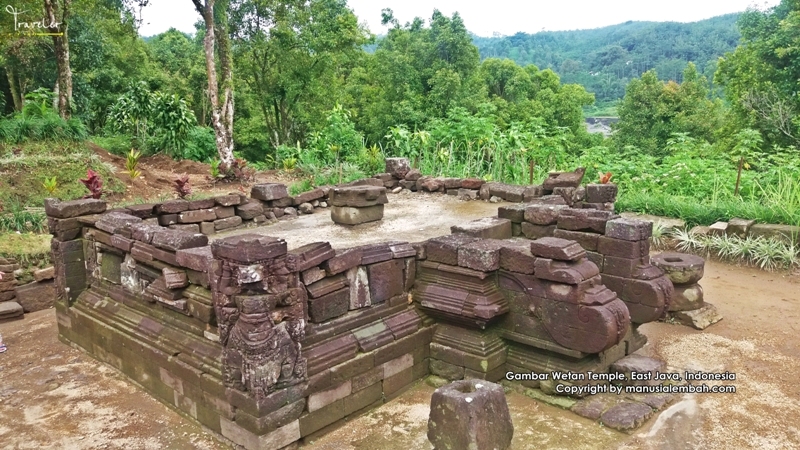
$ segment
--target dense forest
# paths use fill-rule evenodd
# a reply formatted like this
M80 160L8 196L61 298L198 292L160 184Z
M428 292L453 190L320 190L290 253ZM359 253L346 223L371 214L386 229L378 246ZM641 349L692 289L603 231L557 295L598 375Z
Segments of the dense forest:
M306 187L380 172L384 156L407 156L425 173L521 183L543 178L549 170L584 167L613 174L623 191L619 207L682 216L697 224L736 213L774 223L800 223L800 157L800 103L796 94L800 77L800 6L792 0L766 10L754 9L693 24L630 23L596 30L525 35L476 42L458 13L448 16L434 10L430 17L400 24L389 9L382 12L388 35L378 40L365 29L344 0L190 0L201 17L192 35L173 30L145 39L139 36L136 11L145 0L19 0L17 8L31 12L31 19L0 13L0 57L0 165L22 163L18 145L49 140L83 142L88 139L115 153L161 154L211 163L213 176L235 176L246 160L250 167L282 170L307 177ZM583 109L619 96L619 122L611 138L585 131ZM48 16L47 35L16 29L18 20L36 20ZM615 88L601 91L592 82L612 80Z
M533 34L519 33L512 36L487 38L474 36L473 41L478 48L482 58L508 58L521 65L534 64L541 69L553 69L565 83L575 83L583 85L589 92L594 93L598 104L605 104L622 98L629 80L640 76L648 70L655 69L661 79L681 82L683 72L688 62L693 62L701 73L710 81L716 69L718 58L733 50L739 42L740 33L736 24L740 14L730 14L692 23L660 22L640 22L630 21L622 24L589 30L563 31L546 31Z

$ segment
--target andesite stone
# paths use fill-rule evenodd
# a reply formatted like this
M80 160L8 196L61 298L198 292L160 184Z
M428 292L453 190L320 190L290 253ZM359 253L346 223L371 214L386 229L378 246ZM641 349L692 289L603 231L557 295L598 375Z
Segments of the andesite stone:
M265 184L260 184L254 185L251 189L251 197L254 199L269 201L281 199L285 198L289 196L286 185L278 183L269 183Z
M216 240L211 244L212 254L218 258L244 263L253 263L286 255L287 251L287 244L283 239L255 234L243 234Z
M507 404L503 386L483 380L470 379L457 381L439 388L432 395L427 437L436 450L452 449L504 450L510 447L514 429Z
M57 199L49 198L44 200L45 211L48 216L63 219L93 214L99 214L105 212L107 208L106 202L98 199L82 199L63 202Z

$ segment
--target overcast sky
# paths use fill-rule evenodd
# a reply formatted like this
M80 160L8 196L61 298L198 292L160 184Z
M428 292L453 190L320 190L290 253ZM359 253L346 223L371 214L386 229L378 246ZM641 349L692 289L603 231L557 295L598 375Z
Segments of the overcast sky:
M764 8L778 4L779 0L583 0L490 0L476 1L454 0L348 0L348 4L354 11L362 23L366 23L373 33L380 34L386 31L381 25L381 9L391 8L400 22L404 23L416 17L430 18L435 7L448 16L457 11L461 14L468 30L482 36L490 36L496 33L510 35L520 32L533 33L544 30L550 31L595 28L621 23L629 20L646 21L670 21L691 22L729 13L743 11L750 6ZM151 5L143 10L143 24L139 31L144 37L160 33L172 27L190 33L194 32L194 24L200 17L194 10L191 0L151 0Z

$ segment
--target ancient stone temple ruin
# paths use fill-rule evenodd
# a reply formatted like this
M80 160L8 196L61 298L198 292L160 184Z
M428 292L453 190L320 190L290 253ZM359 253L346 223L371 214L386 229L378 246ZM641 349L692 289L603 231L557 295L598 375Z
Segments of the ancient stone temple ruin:
M249 449L279 449L326 432L328 426L396 397L410 384L431 373L453 380L466 379L502 380L507 372L525 373L554 370L606 372L612 363L642 347L646 340L636 327L661 317L673 295L673 285L649 259L650 223L619 218L612 212L616 187L579 188L572 177L553 177L545 187L511 187L468 180L444 181L416 176L403 161L389 161L381 186L337 187L292 199L281 185L256 185L250 197L223 196L206 200L198 214L187 208L177 214L203 216L203 222L217 223L234 202L236 222L255 220L253 214L315 201L351 208L384 208L387 186L416 186L458 191L518 196L523 203L500 207L498 216L453 226L452 234L414 243L392 241L335 250L321 235L319 241L295 249L263 227L221 238L160 225L172 209L153 204L109 211L100 200L48 201L46 208L53 237L52 248L56 268L57 312L60 337L121 371L156 398L230 440Z

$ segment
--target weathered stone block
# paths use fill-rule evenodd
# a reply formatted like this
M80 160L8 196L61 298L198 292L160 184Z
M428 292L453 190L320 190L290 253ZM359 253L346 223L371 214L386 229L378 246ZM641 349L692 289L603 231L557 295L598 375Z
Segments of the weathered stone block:
M241 199L239 195L232 194L226 195L214 197L215 204L222 208L231 207L237 205L241 203ZM219 218L224 218L223 216Z
M743 238L747 236L751 227L757 222L754 220L749 220L738 218L733 218L729 220L727 230L727 234L737 236Z
M586 257L586 252L577 242L553 237L545 237L535 240L531 244L531 251L534 256L562 261L576 261Z
M15 288L16 302L21 305L24 312L28 313L47 309L53 306L56 298L54 282L51 280L41 282L31 283L21 286Z
M203 246L194 248L178 250L176 253L176 260L179 265L199 272L205 272L209 271L213 257L212 251L210 246Z
M384 302L393 297L402 294L404 290L403 261L395 259L367 266L371 304L376 304Z
M335 206L331 207L331 218L336 224L355 225L380 220L383 218L384 210L384 204L379 204L377 205L359 208L344 206Z
M350 289L350 302L349 309L352 310L363 308L372 304L371 299L370 287L368 275L366 268L362 266L357 266L350 269L346 272L346 276Z
M513 185L502 183L492 183L489 187L489 192L490 196L496 196L510 202L523 202L526 186Z
M57 199L48 198L44 202L46 216L63 219L93 214L99 214L105 212L107 207L106 202L98 199L84 199L62 202Z
M263 215L263 207L261 203L255 202L252 202L240 205L235 207L235 214L240 217L244 220L251 220L258 216Z
M216 240L212 243L211 248L215 257L243 263L251 263L279 257L287 254L287 244L283 239L253 234L244 234Z
M619 218L610 220L606 223L605 234L607 237L630 241L648 240L652 235L653 222L631 219Z
M699 309L704 305L703 298L703 288L698 284L690 284L686 285L674 285L674 293L670 300L669 304L668 311L672 312L679 311L691 311Z
M535 265L535 276L541 279L553 281L566 284L575 285L599 275L599 269L586 258L574 262L556 261L551 259L541 258L537 258Z
M208 245L208 237L204 235L190 233L174 230L164 229L154 233L152 240L152 245L165 250L174 251L198 247L202 247Z
M648 419L653 415L654 411L650 406L643 403L635 402L621 402L602 413L601 418L603 425L621 431L628 431L633 430L639 427Z
M709 233L713 236L723 236L727 234L728 222L716 222L709 227Z
M556 225L535 225L526 221L521 224L521 232L526 238L534 240L546 237L552 237L556 229Z
M466 244L458 248L458 265L464 267L485 272L494 271L500 269L500 253L505 241L494 239L482 239L477 241Z
M35 281L40 282L53 279L55 276L55 267L51 266L46 268L37 270L33 273Z
M431 400L431 410L428 425L428 440L438 449L506 450L510 445L513 434L513 426L502 386L484 380L460 380L435 390Z
M446 264L454 266L458 266L458 248L469 243L476 241L478 238L465 234L452 234L431 239L425 244L426 256L430 261L440 262Z
M158 218L158 224L164 227L166 227L170 225L177 224L178 219L178 215L176 214L161 214Z
M548 177L543 183L543 190L550 191L557 187L572 187L577 188L580 184L583 178L586 168L581 167L572 172L551 172Z
M722 320L722 317L717 310L715 306L709 303L704 303L703 306L698 309L687 311L678 311L671 314L674 319L680 323L694 328L700 330L702 330L713 324Z
M357 341L360 349L363 352L368 352L392 342L394 339L391 330L387 327L383 321L378 321L366 326L353 330L353 334Z
M215 206L216 202L213 198L204 198L206 199L189 200L189 210L211 209Z
M408 181L412 181L415 182L421 178L422 176L421 172L417 169L410 169L406 175L404 176L404 180Z
M316 323L321 323L328 320L342 315L348 312L350 301L350 288L342 288L342 289L323 295L318 298L309 298L309 314L311 322Z
M3 302L0 302L0 321L5 321L15 319L20 319L24 316L24 311L21 305L14 301L7 301Z
M311 201L318 200L324 197L325 195L322 189L317 188L310 191L305 192L293 197L292 200L292 206L298 206L304 203L310 203Z
M612 213L607 211L602 211L591 209L577 209L571 208L562 211L558 218L558 228L573 231L587 231L599 233L604 233L606 228L606 222L618 217Z
M289 251L286 260L287 268L291 271L305 271L312 267L317 266L325 261L334 257L335 253L329 242L315 242Z
M586 184L586 201L589 203L614 203L616 200L618 189L616 184L609 183L605 184Z
M689 254L670 252L654 255L651 259L651 263L661 269L673 284L691 284L696 283L704 276L704 266L705 260L701 257Z
M385 172L388 173L393 177L399 179L404 179L411 170L410 163L407 158L385 158Z
M526 210L529 205L525 204L512 204L514 205L509 205L498 208L498 217L503 219L507 219L514 223L520 223L524 221L524 215Z
M353 187L339 187L331 189L331 196L330 205L335 206L366 207L389 203L386 194L386 189L382 187L372 186L355 186Z
M213 221L217 219L217 215L213 209L201 209L197 210L191 210L183 212L178 215L178 223L187 223L189 224L202 222L207 221ZM213 203L213 199L211 199Z
M127 229L129 230L130 225L141 223L143 219L125 213L117 212L109 212L104 214L103 214L95 224L96 228L112 234L119 233Z
M156 210L158 214L176 214L185 211L189 209L189 203L187 200L179 199L173 199L165 202L157 206Z
M129 213L134 216L144 219L155 217L155 212L156 204L139 204L137 205L133 205L127 206Z
M500 258L500 268L513 272L527 274L534 274L534 265L536 258L531 251L531 242L526 239L510 239L501 241Z
M235 216L222 219L218 219L214 221L214 227L216 231L221 231L239 226L243 223L243 218L239 216Z
M604 256L603 273L614 276L625 278L635 278L635 275L651 266L649 256L637 258L623 258L608 256Z
M335 256L321 264L321 268L325 270L326 274L329 276L344 272L361 264L363 252L361 248L352 248L348 249L335 250Z
M456 225L451 227L451 233L456 234L466 234L477 238L488 239L508 239L512 237L511 220L493 217L489 217L468 222L462 225Z
M251 197L255 199L267 201L282 199L289 196L287 187L285 185L277 183L270 183L266 184L258 184L253 186L251 190Z
M655 379L655 372L666 372L666 363L662 360L657 359L636 354L631 354L614 362L609 369L609 373L620 373L624 375L626 379L620 382L625 385L657 385L662 382ZM633 372L640 374L650 374L650 380L631 380L631 373Z
M199 224L195 223L193 224L174 224L169 226L168 228L174 230L196 234L201 232Z
M650 244L649 240L644 240L632 241L617 239L606 236L600 236L598 241L597 252L607 256L634 259L647 257L650 252Z
M318 298L347 286L348 284L345 276L341 274L323 279L313 284L306 286L306 288L311 298Z
M588 251L598 251L598 241L601 235L596 233L556 229L554 232L554 237L577 242L583 248Z
M566 205L555 205L535 204L525 205L525 210L523 216L524 221L529 222L535 225L541 225L543 226L556 224L560 213L568 208Z

